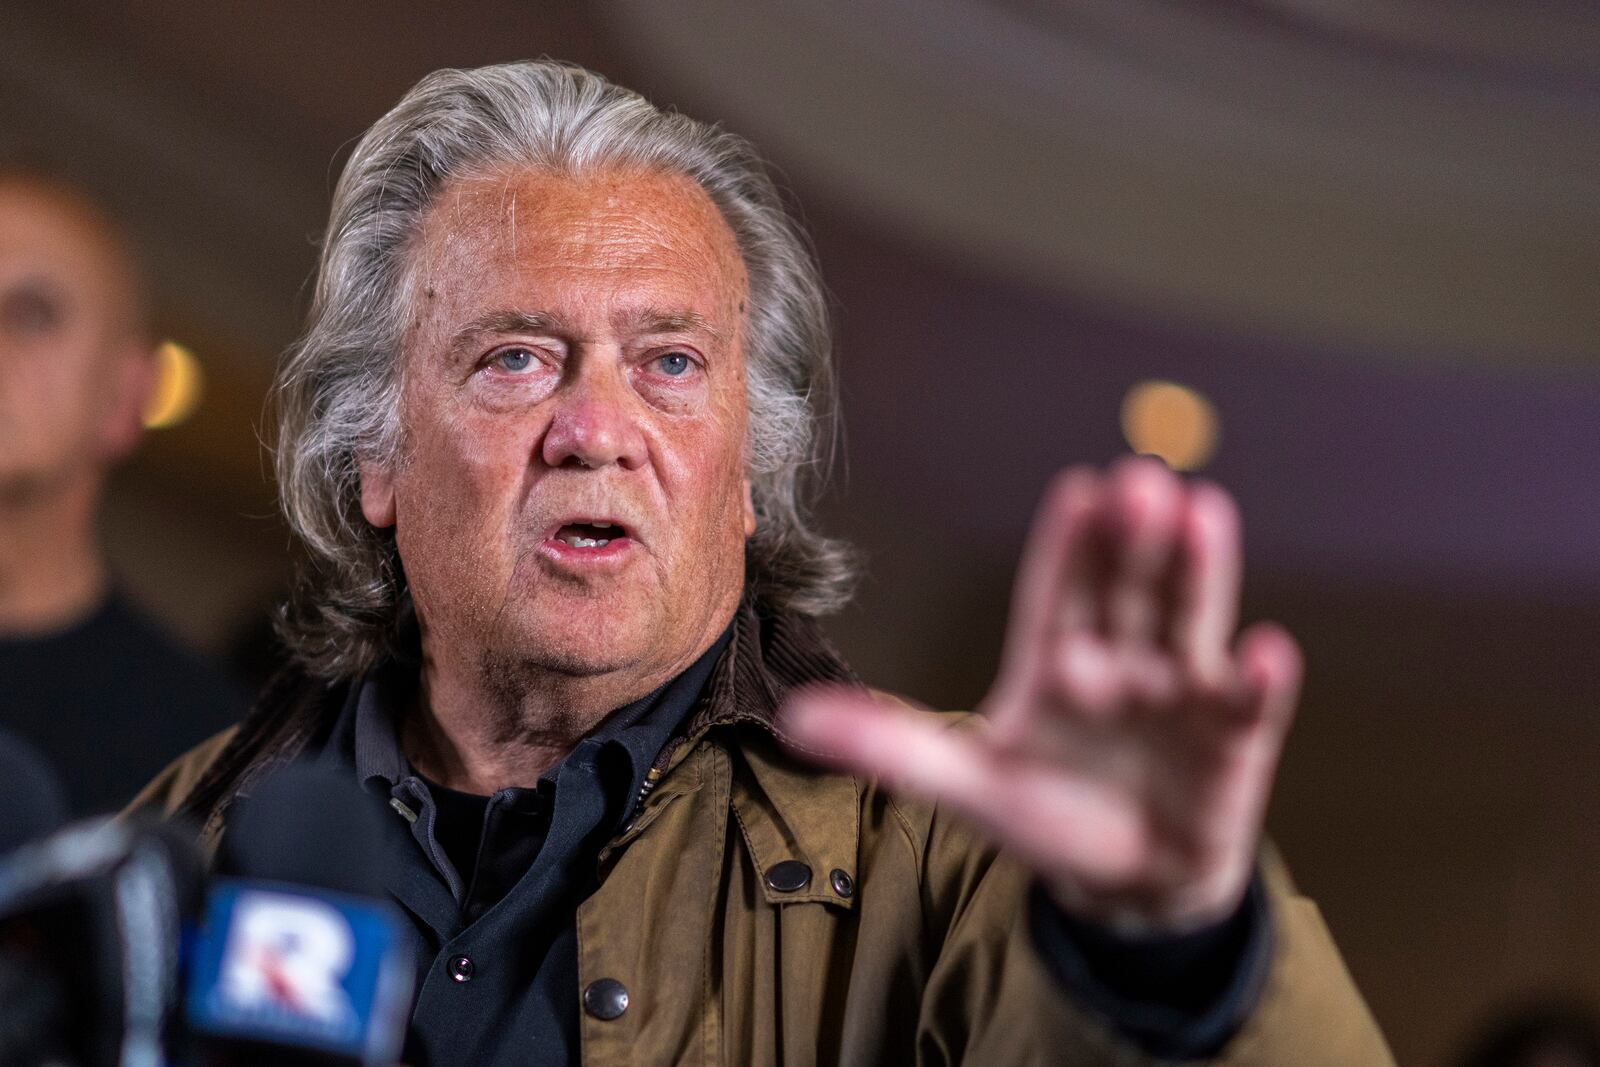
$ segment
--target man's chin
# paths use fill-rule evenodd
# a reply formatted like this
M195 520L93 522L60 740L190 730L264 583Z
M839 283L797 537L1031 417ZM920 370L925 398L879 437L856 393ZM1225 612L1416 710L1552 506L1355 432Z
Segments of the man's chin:
M650 629L641 622L608 614L592 610L579 610L544 619L522 628L516 639L503 646L493 658L521 664L524 669L581 677L608 674L641 666L654 650L642 638Z
M595 677L614 673L628 668L632 661L614 652L597 651L592 649L579 649L549 644L527 646L504 657L508 663L514 663L524 671L532 671L578 678Z

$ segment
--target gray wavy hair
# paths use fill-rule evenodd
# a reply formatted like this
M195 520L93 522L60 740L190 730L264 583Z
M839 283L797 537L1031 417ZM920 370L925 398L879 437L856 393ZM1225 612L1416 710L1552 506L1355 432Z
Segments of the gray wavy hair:
M813 254L752 146L737 135L654 106L641 96L574 65L542 60L433 73L422 80L358 142L336 188L307 330L285 356L272 390L279 418L275 459L282 509L308 554L279 622L280 632L303 667L321 678L348 677L365 669L393 645L406 589L392 533L367 524L359 505L359 464L398 459L402 438L398 415L403 327L411 310L410 249L433 202L451 177L506 166L574 172L617 165L679 173L700 184L734 233L749 279L746 327L749 421L747 450L758 529L746 546L746 592L768 608L819 616L847 601L852 574L849 548L817 531L809 504L828 467L837 421L828 309Z

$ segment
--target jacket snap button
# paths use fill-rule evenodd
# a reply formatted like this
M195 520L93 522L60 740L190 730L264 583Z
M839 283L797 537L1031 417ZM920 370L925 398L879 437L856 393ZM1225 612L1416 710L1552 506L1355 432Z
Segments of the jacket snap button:
M626 1010L629 1004L629 996L623 984L615 979L603 978L592 983L583 991L583 1005L586 1012L597 1019L609 1021L620 1017Z
M811 870L805 863L795 860L786 860L773 865L767 872L765 878L766 884L776 892L795 892L805 888L809 884L811 877Z
M452 958L449 962L449 972L452 979L458 983L464 983L470 981L473 976L475 968L473 963L467 955L459 955Z
M853 893L854 886L852 877L845 871L841 869L834 869L830 876L831 885L836 894L842 898L849 898Z

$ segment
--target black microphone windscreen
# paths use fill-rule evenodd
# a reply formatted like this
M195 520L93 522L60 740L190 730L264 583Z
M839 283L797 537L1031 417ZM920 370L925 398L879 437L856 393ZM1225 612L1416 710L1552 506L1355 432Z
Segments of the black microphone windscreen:
M234 806L219 854L218 871L244 878L284 882L364 896L381 896L388 853L385 843L388 828L381 801L357 787L350 773L305 763L284 766Z
M165 872L163 876L178 914L185 920L198 916L203 906L207 875L206 860L197 842L200 835L195 823L180 817L161 821L144 815L135 815L122 822L137 836L137 848L141 853L159 861Z
M10 732L0 730L0 811L5 811L5 818L0 820L0 856L29 841L43 838L67 823L69 811L63 786L45 758L29 744Z

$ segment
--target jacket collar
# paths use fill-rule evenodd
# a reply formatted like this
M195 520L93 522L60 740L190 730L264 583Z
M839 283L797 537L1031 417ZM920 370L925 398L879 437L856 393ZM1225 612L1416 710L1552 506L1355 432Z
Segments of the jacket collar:
M779 712L783 701L791 691L809 684L826 683L859 687L859 679L808 618L784 614L762 614L747 598L736 614L734 638L715 668L698 707L685 726L684 735L694 740L711 727L747 723L788 744Z
M730 802L768 903L778 905L808 901L853 909L860 822L860 783L851 776L821 771L796 759L789 750L797 747L786 735L780 713L783 700L792 690L814 683L860 686L859 680L809 619L787 615L763 616L747 605L740 610L735 636L713 675L697 713L692 714L678 758L701 737L711 733L727 739L721 746L731 758ZM795 861L807 867L808 883L800 889L775 888L784 880L767 878L777 864ZM836 884L852 887L849 896L837 891Z

